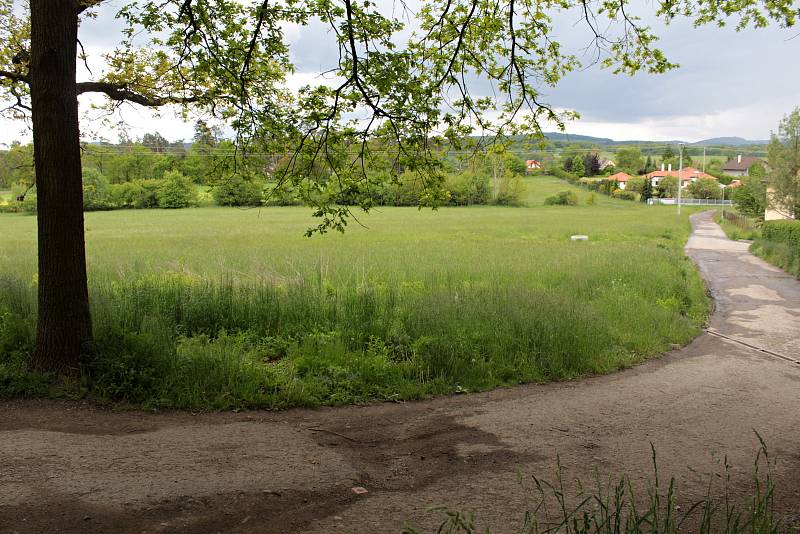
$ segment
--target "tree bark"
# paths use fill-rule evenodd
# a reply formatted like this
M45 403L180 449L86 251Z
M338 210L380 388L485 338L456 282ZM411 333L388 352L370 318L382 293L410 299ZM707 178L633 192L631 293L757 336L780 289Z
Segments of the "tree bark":
M30 84L37 194L38 246L38 318L36 346L32 361L34 368L62 373L77 367L80 354L89 348L92 338L85 253L82 185L79 137L79 118L76 83L77 36L78 28L78 2L74 0L31 0L31 51Z

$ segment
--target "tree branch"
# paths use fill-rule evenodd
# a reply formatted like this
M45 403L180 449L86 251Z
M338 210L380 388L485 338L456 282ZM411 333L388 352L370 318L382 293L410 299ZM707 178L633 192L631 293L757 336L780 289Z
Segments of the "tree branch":
M28 83L29 81L28 77L22 74L8 71L0 70L0 78L4 78L12 81L13 82L19 82Z
M166 96L162 97L158 96L152 97L140 94L130 90L122 86L106 82L81 82L76 84L77 90L77 94L81 94L90 92L103 93L113 100L122 102L125 101L134 103L148 107L158 107L170 104L187 104L200 101L200 97L182 97Z
M77 0L77 13L80 14L86 10L95 6L103 2L105 0Z

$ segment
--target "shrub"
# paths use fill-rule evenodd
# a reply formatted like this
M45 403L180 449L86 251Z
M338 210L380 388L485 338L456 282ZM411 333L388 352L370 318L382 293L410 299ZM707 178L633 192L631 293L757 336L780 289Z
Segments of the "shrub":
M139 209L154 208L158 207L157 191L162 181L160 180L138 180L134 181L111 185L109 191L112 203L119 208L128 208Z
M544 204L547 205L568 205L573 206L577 205L578 201L577 194L573 191L562 191L554 195L546 198Z
M612 195L615 190L619 189L619 183L615 180L603 179L598 182L597 187L597 191L608 195Z
M783 221L767 221L762 226L762 234L763 238L771 241L785 243L796 250L800 255L800 221L781 220Z
M742 185L729 191L729 195L734 204L739 212L748 217L759 219L764 219L766 204L766 189L760 180L750 177L744 177L742 180Z
M636 201L637 195L635 192L626 190L619 189L615 189L612 194L613 197L621 200L625 200Z
M565 180L571 183L577 183L580 177L557 166L552 167L552 174L558 178Z
M595 205L596 201L596 194L593 192L586 197L586 204L591 206Z
M212 191L212 195L216 204L222 206L257 206L261 204L263 200L263 189L260 185L249 179L237 174L221 181L215 185Z
M524 204L526 189L524 182L519 174L513 175L506 174L501 180L495 201L495 203L499 205L520 206Z
M762 238L756 240L752 248L753 252L770 262L799 277L800 277L800 221L785 221L767 221L761 227Z
M302 205L303 201L300 192L297 187L288 180L280 185L276 184L266 190L264 196L264 205L271 206L295 206Z
M625 190L636 193L642 193L645 187L645 178L636 177L629 180L626 186Z
M31 213L36 213L37 209L37 199L35 186L31 187L24 183L15 183L12 187L10 198L7 204L0 206L0 213L18 213L22 212Z
M452 205L464 205L487 204L491 198L491 193L488 176L469 171L456 174L450 174L445 177L445 187L449 193L449 199L448 203Z
M169 209L184 208L194 204L196 201L196 194L192 182L179 171L169 171L165 173L164 179L158 187L156 193L158 203L158 207Z
M703 199L719 199L722 195L722 191L717 180L706 178L702 178L690 183L687 187L687 191L692 198Z
M97 211L114 209L114 206L110 192L110 186L109 182L103 174L98 170L94 168L85 168L82 173L84 211Z

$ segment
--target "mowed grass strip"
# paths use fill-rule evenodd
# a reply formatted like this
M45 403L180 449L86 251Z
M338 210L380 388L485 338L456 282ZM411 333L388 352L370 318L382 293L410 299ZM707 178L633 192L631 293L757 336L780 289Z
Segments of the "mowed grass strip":
M437 209L381 208L351 224L347 233L304 238L303 231L314 222L305 208L147 210L88 213L85 219L97 355L83 366L78 378L54 388L47 379L24 371L35 333L35 218L21 214L0 215L4 254L0 258L0 395L68 395L144 406L211 409L357 403L385 400L405 400L458 391L475 391L527 382L541 382L609 372L640 362L696 335L710 308L703 283L681 250L691 228L685 215L679 218L670 207L650 207L598 196L595 206L584 205L588 192L578 190L582 203L576 207L542 206L542 198L571 186L547 176L528 180L529 208L482 207ZM569 236L588 233L589 242L571 242Z

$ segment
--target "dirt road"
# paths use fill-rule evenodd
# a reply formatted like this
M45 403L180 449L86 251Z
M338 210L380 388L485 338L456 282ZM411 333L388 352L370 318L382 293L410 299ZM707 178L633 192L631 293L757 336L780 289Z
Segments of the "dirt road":
M752 431L758 429L778 459L779 505L782 511L800 511L800 364L788 360L800 358L800 282L747 253L747 245L728 241L707 213L694 216L695 229L686 251L698 263L718 303L710 329L688 346L625 372L573 382L532 386L411 403L332 409L192 415L188 414L114 413L86 405L49 402L13 402L0 404L0 532L90 531L159 532L398 532L407 522L428 529L438 517L425 509L440 504L478 512L479 523L507 533L523 518L525 493L518 486L518 476L551 475L558 452L570 475L590 479L595 466L601 474L640 474L650 471L650 442L656 444L663 476L675 476L683 496L703 495L709 472L719 471L721 459L727 454L736 491L744 491L758 443ZM366 495L353 494L352 486L366 487Z

